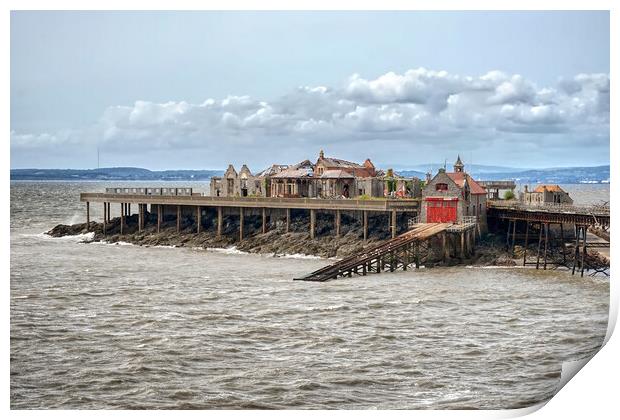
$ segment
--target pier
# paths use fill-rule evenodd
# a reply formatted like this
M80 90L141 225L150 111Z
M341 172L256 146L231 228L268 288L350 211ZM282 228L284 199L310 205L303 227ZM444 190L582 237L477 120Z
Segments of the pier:
M88 227L90 224L90 205L95 202L104 206L104 231L111 218L111 204L118 206L121 219L121 234L126 223L126 218L130 216L132 203L138 209L139 231L144 229L145 213L150 205L150 212L157 215L157 227L159 232L163 215L177 218L177 230L180 230L180 221L182 216L187 215L193 217L197 233L201 231L203 209L216 208L217 235L222 235L222 221L224 213L239 215L239 238L244 239L244 216L247 211L260 212L262 219L262 230L264 234L269 228L269 222L275 219L283 219L288 231L290 224L292 209L308 211L310 218L309 229L310 237L314 239L316 232L316 219L318 211L333 214L336 234L340 233L342 211L361 212L364 239L368 238L368 219L370 215L380 213L388 216L387 228L393 239L398 235L400 216L413 217L418 215L421 199L370 199L366 200L344 199L237 197L214 197L193 193L182 195L161 195L142 193L133 193L124 190L150 190L145 188L139 189L123 189L119 192L93 193L80 193L80 201L86 203Z
M588 230L608 231L610 226L610 206L580 206L557 204L534 205L526 204L516 201L488 201L487 206L487 212L488 218L502 221L506 224L506 246L513 255L517 238L523 239L523 265L535 265L536 269L546 270L548 266L558 267L563 266L571 270L572 275L577 272L583 277L586 270L593 270L592 275L602 273L609 277L609 261L606 267L594 267L587 252L587 248L609 248L609 242L595 241L588 245L587 238ZM567 225L574 230L575 242L573 246L572 265L568 261L567 240L565 236L565 229ZM536 262L527 262L528 247L532 241L536 242L537 238ZM561 252L559 258L551 258L550 247L554 239L560 246ZM557 227L555 234L552 227Z
M113 208L119 208L121 234L127 233L127 221L132 215L132 207L138 211L137 228L139 233L145 229L147 211L156 217L156 231L160 232L163 221L176 220L176 231L180 232L182 218L191 220L198 235L203 229L204 217L213 217L209 224L216 226L217 237L223 236L223 216L239 217L238 240L244 240L244 218L250 215L261 217L260 232L264 234L274 225L283 222L287 234L291 225L291 210L308 212L308 230L311 240L316 237L318 212L333 215L333 231L338 238L341 233L342 213L354 212L362 227L363 239L368 240L369 215L381 214L387 217L386 230L391 238L377 246L345 259L296 280L321 281L344 277L419 267L439 248L444 261L450 258L465 258L472 255L477 236L481 237L480 216L461 216L457 222L426 223L420 219L421 199L335 199L256 197L214 197L192 192L191 188L168 189L134 188L117 188L101 193L80 193L80 200L86 204L87 225L90 229L91 203L103 205L103 235L110 221ZM517 239L523 244L523 265L534 265L538 270L563 266L582 276L586 270L609 275L609 263L601 268L600 261L593 261L588 249L609 247L609 241L587 241L587 231L608 232L610 224L609 206L576 206L560 204L532 205L513 200L487 200L485 214L496 232L505 229L506 235L506 248L514 256ZM528 247L537 242L536 262L527 261ZM574 229L575 245L567 242L564 229ZM553 244L562 251L559 256L554 255Z

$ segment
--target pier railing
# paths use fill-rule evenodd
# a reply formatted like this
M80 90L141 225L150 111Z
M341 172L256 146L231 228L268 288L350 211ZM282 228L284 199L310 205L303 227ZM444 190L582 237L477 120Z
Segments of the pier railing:
M80 193L80 201L85 202L143 203L148 204L206 206L240 207L291 208L339 209L384 211L393 210L417 210L421 199L374 199L370 200L348 199L293 198L265 197L217 197L200 195L180 196L129 194L87 193Z
M489 200L486 205L490 207L523 211L540 211L558 213L562 213L610 216L610 209L609 205L599 205L579 206L566 204L552 203L525 203L515 200Z

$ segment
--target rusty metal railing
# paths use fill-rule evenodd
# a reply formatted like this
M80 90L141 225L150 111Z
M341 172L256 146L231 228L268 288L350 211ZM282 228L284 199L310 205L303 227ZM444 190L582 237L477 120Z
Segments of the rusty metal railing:
M567 213L576 214L610 216L610 207L607 205L601 205L579 206L566 204L552 203L525 203L515 200L487 200L487 206L490 207L523 211L541 211L559 213Z

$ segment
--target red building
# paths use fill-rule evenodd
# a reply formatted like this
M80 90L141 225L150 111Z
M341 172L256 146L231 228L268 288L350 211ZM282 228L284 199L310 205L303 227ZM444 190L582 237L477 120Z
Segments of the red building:
M475 216L479 224L486 229L486 190L481 186L468 174L464 170L464 165L459 156L454 165L454 172L447 172L443 168L431 179L427 179L427 183L422 192L421 220L426 223L449 222L457 223L462 221L464 216Z

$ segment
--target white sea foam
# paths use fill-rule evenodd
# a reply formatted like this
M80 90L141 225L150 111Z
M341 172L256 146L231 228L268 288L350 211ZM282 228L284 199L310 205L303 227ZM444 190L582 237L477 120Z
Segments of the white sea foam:
M239 250L234 246L230 247L224 248L206 248L206 250L212 252L216 252L231 255L246 255L250 254L250 253ZM192 249L202 250L204 248L196 247Z
M122 241L118 241L118 242L113 243L113 245L126 246L133 246L134 244L127 242Z
M273 254L273 257L288 259L302 259L317 260L326 259L324 258L319 256L297 253L295 254Z
M84 215L80 213L75 213L68 219L67 225L72 225L85 222L84 217Z
M528 267L519 265L513 266L501 266L497 265L487 266L477 266L467 265L469 266L465 266L465 268L470 269L528 269L533 267Z
M55 240L76 241L78 242L86 240L93 240L95 233L93 232L87 232L89 233L73 235L69 235L58 237L51 236L46 233L37 233L33 234L27 233L21 234L21 236L26 237L30 237L45 240Z

